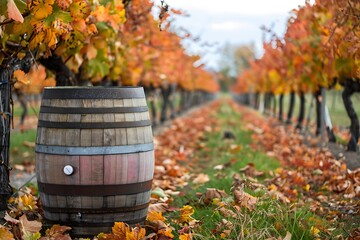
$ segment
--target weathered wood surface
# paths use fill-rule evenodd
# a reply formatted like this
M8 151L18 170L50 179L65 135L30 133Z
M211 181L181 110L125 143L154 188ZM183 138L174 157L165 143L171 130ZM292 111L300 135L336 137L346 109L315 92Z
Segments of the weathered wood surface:
M135 191L130 188L123 192L115 186L126 186L130 184L143 184L152 180L154 169L154 153L153 149L142 151L124 153L106 154L101 153L101 149L122 146L129 150L134 146L153 144L152 130L150 125L131 127L106 127L112 123L149 121L149 112L137 109L147 107L145 98L127 98L123 99L43 99L41 106L51 110L44 113L40 111L39 120L47 123L52 122L55 126L45 127L39 124L37 138L36 159L37 179L41 186L40 197L43 203L45 212L45 218L51 221L68 223L74 230L75 235L84 235L107 231L111 228L113 221L124 221L133 224L143 220L146 216L148 203L150 199L151 183L150 189L130 194L125 191ZM75 188L88 187L86 186L97 187L95 191L84 192L79 189L79 195L65 194L68 186ZM82 123L86 124L103 123L100 128L73 128L71 123L77 124ZM71 165L75 172L68 176L62 171L65 165ZM107 186L114 186L114 194L109 194L100 192ZM77 113L76 110L71 112L71 109L92 109L95 113ZM71 154L68 148L85 150L79 155ZM63 154L55 154L50 150L55 147L64 150ZM112 112L115 107L118 111L135 109L135 112ZM63 123L70 123L70 128L58 127ZM100 149L91 154L87 154L88 149ZM59 188L59 193L55 193L49 187ZM100 227L97 223L108 223L108 225ZM69 108L71 113L66 112L65 108ZM102 109L101 113L97 113L97 109ZM103 113L108 109L110 113Z

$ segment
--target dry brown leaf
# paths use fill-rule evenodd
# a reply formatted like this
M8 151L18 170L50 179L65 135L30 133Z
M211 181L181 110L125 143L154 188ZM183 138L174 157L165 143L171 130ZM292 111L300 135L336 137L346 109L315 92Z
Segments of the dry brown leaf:
M161 203L157 203L153 204L150 204L148 208L148 212L152 212L152 211L165 213L166 211L167 213L168 205L169 204Z
M25 214L19 218L20 222L20 223L22 227L23 232L27 232L36 233L40 231L42 227L42 223L37 221L29 221L26 216Z
M289 198L287 197L282 193L276 190L272 190L270 191L269 192L270 196L272 196L272 197L277 199L284 203L289 203L291 202Z
M9 19L12 19L18 22L22 23L24 22L24 18L16 5L14 1L15 0L8 0L7 5L7 11Z
M51 228L46 230L46 236L39 239L42 240L54 239L59 240L71 240L71 238L69 235L64 233L71 230L71 227L58 225L59 224L56 224L51 227Z
M240 152L242 148L242 145L231 144L230 146L229 153L234 154L236 154Z
M224 207L221 207L217 210L221 212L223 216L227 218L229 217L236 218L237 216L237 214L233 211Z
M233 190L233 191L235 198L235 204L242 207L245 207L251 210L254 209L258 199L255 197L243 191L244 190L240 187L238 187Z
M20 221L12 217L7 213L9 212L6 212L5 215L4 219L9 222L13 224L17 224L21 222Z
M255 177L263 176L264 174L264 172L258 171L255 169L255 164L253 163L248 163L247 165L239 170L240 172L244 172L246 176Z
M287 232L285 238L284 236L283 240L291 240L292 234L289 232Z
M225 191L213 188L207 188L206 193L201 197L202 201L206 204L210 204L214 199L221 199L227 196L226 192Z
M193 183L198 184L202 184L207 182L210 181L209 176L206 174L200 173L193 181Z
M24 146L32 148L35 148L35 142L25 141L23 143Z

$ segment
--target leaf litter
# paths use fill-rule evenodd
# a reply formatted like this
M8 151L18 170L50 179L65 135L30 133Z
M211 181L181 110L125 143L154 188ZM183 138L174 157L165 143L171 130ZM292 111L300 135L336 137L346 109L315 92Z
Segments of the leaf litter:
M292 127L279 125L274 119L261 117L258 113L238 105L230 100L226 102L234 111L241 112L244 130L252 132L252 150L266 152L280 161L283 166L270 173L271 178L266 179L264 184L258 182L257 177L263 177L264 173L256 169L254 164L250 163L233 175L233 184L231 190L231 199L224 190L208 187L204 193L199 194L199 203L212 206L223 216L212 233L226 240L234 230L234 223L230 220L246 219L246 214L243 210L253 211L263 198L244 191L245 188L264 191L266 196L277 199L285 204L301 206L310 205L310 209L315 213L333 222L350 221L359 216L360 202L360 169L348 170L344 162L336 160L327 149L318 148L313 145L305 144L306 139L295 131ZM203 143L206 139L206 133L220 131L219 123L214 114L221 106L220 101L216 101L200 109L189 116L176 119L168 130L155 138L155 146L156 164L153 183L153 188L146 226L131 227L124 223L115 223L111 233L100 233L93 239L174 239L176 234L181 239L192 239L198 235L204 220L198 220L194 218L195 207L188 205L180 207L173 207L172 203L176 197L184 194L178 189L183 189L190 184L204 184L210 180L209 176L196 169L198 165L196 154L198 150L209 151ZM10 208L5 219L8 222L0 227L0 238L13 239L20 239L25 237L31 239L71 239L68 233L71 227L55 225L46 231L44 237L39 234L42 224L41 205L31 190L11 199L9 204ZM348 234L348 239L356 239L360 234L359 226L349 226L345 230ZM218 174L225 168L229 167L236 160L232 158L228 164L219 164L214 167ZM312 226L310 230L315 238L319 235L319 231L330 231L334 229L322 229L318 226ZM232 145L226 151L235 154L242 151L242 145ZM292 235L289 231L281 237L268 239L291 239ZM168 219L165 215L169 212L176 213L174 218ZM275 222L275 228L280 228L281 223Z

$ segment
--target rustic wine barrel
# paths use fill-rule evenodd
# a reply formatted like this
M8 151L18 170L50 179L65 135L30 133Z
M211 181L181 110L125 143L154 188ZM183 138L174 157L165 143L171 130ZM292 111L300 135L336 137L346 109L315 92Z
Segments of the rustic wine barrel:
M101 232L110 232L114 222L125 222L131 225L144 222L149 202L154 168L154 156L152 131L144 92L141 87L126 88L86 87L56 87L54 88L45 88L43 95L39 117L36 142L36 173L40 195L40 199L43 205L45 218L48 222L62 224L72 227L72 236L92 236Z

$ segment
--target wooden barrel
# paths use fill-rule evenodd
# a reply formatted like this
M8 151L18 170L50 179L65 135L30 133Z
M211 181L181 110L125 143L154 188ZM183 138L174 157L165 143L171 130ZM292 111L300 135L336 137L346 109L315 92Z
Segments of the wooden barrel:
M41 200L44 210L45 218L48 222L66 225L73 228L72 236L92 236L102 232L110 232L114 222L125 222L131 225L144 222L147 213L154 169L154 158L152 130L150 125L149 114L143 88L139 87L110 88L102 87L57 87L53 88L45 88L43 95L39 117L36 142L36 173Z

